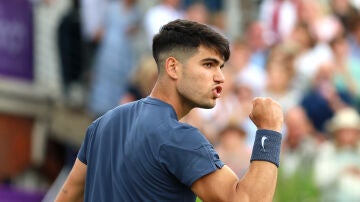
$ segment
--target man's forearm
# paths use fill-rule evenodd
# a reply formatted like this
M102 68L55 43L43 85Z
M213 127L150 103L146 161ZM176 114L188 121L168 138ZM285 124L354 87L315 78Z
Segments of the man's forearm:
M279 162L281 142L282 137L280 133L275 131L269 130L257 130L256 136L253 148L251 159L251 163L248 171L242 180L238 184L236 192L240 192L239 195L246 194L249 200L250 201L272 201L276 187L277 177Z
M275 165L269 162L265 161L253 161L250 166L248 171L242 179L238 183L236 190L238 198L247 199L246 201L257 202L257 201L262 202L273 201L273 199L276 188L277 177L278 169ZM243 201L245 200L240 200Z
M85 179L87 166L78 159L76 159L75 163L69 175L57 196L55 201L58 202L78 202L83 201L84 195Z

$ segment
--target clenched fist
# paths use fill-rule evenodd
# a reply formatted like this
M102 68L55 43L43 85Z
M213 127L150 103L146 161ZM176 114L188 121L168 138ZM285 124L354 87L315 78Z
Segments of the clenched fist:
M249 116L250 118L257 127L259 129L264 129L273 130L279 132L280 132L282 127L284 118L283 117L283 112L279 104L270 98L255 98L253 101L253 108Z

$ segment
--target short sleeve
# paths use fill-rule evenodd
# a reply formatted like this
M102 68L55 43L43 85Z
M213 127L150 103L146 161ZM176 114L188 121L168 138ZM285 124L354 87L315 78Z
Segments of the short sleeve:
M177 141L162 145L160 152L160 161L171 174L173 174L176 178L189 187L197 180L203 176L211 173L223 167L224 163L220 160L219 156L210 143L202 136L200 132L196 132L198 133L184 135L180 134L179 136L184 136L177 140Z
M79 160L85 164L87 164L87 156L89 152L88 150L90 147L90 143L93 138L94 133L95 129L95 122L93 122L88 128L85 135L85 138L79 150L77 157Z

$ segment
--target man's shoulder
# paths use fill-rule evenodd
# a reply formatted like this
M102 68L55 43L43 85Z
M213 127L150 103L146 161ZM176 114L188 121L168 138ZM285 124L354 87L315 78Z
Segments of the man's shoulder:
M206 145L210 144L203 134L202 134L200 130L190 125L183 123L180 122L176 122L169 126L166 126L169 128L163 128L164 130L162 131L167 131L167 145L175 145L180 144L187 147L187 148L191 148L195 149L200 147Z
M100 123L100 125L106 125L110 123L116 122L119 120L126 120L133 116L139 107L139 104L140 100L136 100L138 101L131 102L124 104L118 106L108 111L104 114L96 119L94 122L95 123Z
M137 107L139 107L140 102L141 104L142 99L134 101L119 105L105 113L103 116L103 117L108 116L115 116L122 113L126 113Z

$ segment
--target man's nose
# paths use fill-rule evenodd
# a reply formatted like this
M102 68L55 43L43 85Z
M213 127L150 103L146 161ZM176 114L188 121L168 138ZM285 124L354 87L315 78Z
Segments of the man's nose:
M224 83L225 81L225 77L223 72L221 68L217 69L217 70L214 76L214 81L221 83Z

